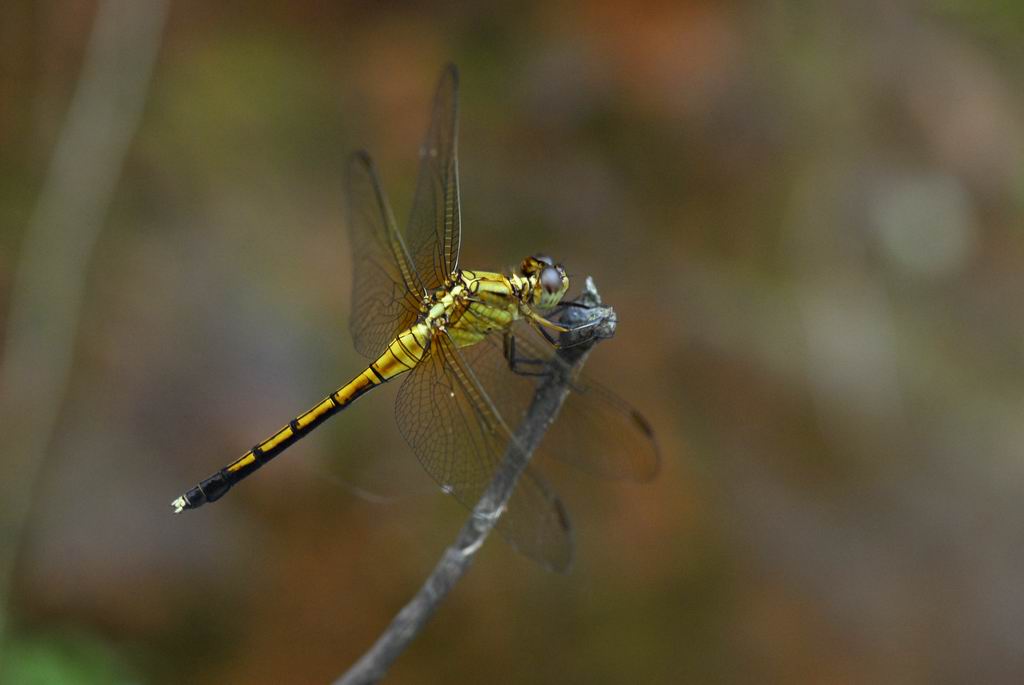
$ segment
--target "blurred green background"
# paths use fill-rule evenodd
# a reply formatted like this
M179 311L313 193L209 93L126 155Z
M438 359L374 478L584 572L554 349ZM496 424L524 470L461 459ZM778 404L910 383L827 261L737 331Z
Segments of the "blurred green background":
M173 518L169 500L364 368L348 337L350 262L340 194L346 156L360 146L374 154L400 221L407 213L433 86L444 61L460 65L464 266L504 270L537 250L558 256L576 275L591 274L620 317L619 334L590 356L589 374L614 386L649 416L663 448L663 471L652 485L609 484L563 469L553 475L577 525L577 560L570 576L548 575L495 538L392 673L397 683L1020 682L1024 677L1024 506L1024 352L1022 200L1024 196L1024 5L995 1L700 3L243 3L9 0L0 5L0 308L3 373L0 377L0 599L6 627L0 681L15 683L324 683L336 677L371 643L453 538L466 512L437 492L393 426L394 386L372 394L212 508Z

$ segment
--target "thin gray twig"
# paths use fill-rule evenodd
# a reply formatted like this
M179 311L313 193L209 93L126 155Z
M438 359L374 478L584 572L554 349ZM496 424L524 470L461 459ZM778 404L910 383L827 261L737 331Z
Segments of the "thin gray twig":
M516 483L551 423L557 416L570 390L573 372L580 367L596 342L615 334L616 318L613 309L603 306L593 280L587 277L584 294L577 300L589 308L568 308L560 322L573 326L585 325L583 334L563 334L562 347L548 366L548 374L538 386L526 415L516 430L497 471L452 545L448 547L418 592L399 612L374 644L334 685L361 685L380 682L396 659L419 633L455 584L467 570L512 495Z

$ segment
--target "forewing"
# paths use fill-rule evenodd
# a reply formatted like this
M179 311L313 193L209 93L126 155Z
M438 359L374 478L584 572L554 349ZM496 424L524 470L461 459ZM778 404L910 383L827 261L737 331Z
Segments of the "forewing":
M657 475L660 459L657 444L649 423L635 408L609 389L586 376L565 367L551 346L541 342L524 324L512 328L516 339L516 356L523 360L538 359L547 364L562 364L565 372L573 374L572 389L559 414L544 436L535 458L553 458L599 476L623 480L646 481ZM514 430L524 415L541 377L512 373L500 337L495 335L463 351L465 358L500 414ZM518 368L524 372L537 371L538 365L521 362Z
M416 319L424 291L410 260L378 178L374 164L366 153L359 151L350 158L346 183L346 215L353 257L353 283L350 328L355 347L360 354L375 359L399 331L408 328Z
M446 334L438 333L432 340L426 357L411 371L401 387L396 402L396 417L401 432L426 470L444 491L451 494L468 509L473 508L493 478L498 465L512 439L510 431ZM564 572L571 563L573 546L569 521L562 502L541 477L528 467L521 477L503 515L498 520L497 529L518 551L555 571Z
M427 289L432 290L444 285L458 265L461 231L457 152L457 121L458 73L455 65L448 65L443 72L435 94L429 128L419 151L420 163L413 205L406 234L417 271Z

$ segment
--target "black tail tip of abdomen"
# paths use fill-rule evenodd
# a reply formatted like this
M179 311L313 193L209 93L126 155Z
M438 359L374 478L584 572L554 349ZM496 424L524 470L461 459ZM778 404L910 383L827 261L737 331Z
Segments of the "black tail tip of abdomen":
M197 508L208 502L215 501L224 495L230 488L232 484L224 472L218 472L200 483L172 502L175 513Z

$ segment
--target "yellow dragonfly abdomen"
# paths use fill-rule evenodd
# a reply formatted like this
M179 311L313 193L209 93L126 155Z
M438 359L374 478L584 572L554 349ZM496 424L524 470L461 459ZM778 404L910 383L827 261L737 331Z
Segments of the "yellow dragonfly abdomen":
M286 425L237 459L191 489L172 503L176 513L188 509L193 509L218 499L237 483L253 473L332 416L375 387L414 368L424 357L429 344L430 323L422 322L402 332L388 345L384 352L359 375L306 412L294 418Z

